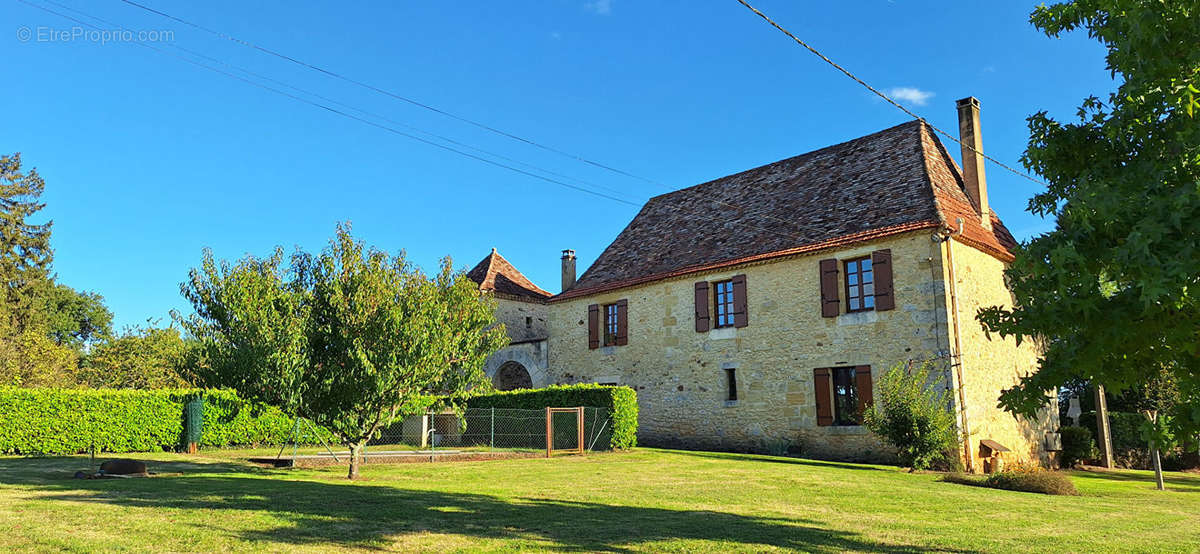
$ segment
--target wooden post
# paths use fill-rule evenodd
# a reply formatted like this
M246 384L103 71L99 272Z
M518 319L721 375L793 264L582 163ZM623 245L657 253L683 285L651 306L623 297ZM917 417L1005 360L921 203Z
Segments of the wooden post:
M582 455L584 454L584 407L578 407L577 418L578 446L579 454Z
M550 459L552 452L552 412L550 407L547 407L545 411L546 417L546 457Z
M1101 463L1105 468L1110 469L1114 468L1112 445L1109 418L1106 401L1106 397L1103 385L1096 383L1094 387L1096 408L1097 440L1101 456Z

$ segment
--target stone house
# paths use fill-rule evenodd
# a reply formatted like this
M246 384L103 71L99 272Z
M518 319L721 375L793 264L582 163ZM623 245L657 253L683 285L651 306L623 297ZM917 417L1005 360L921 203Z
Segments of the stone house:
M640 406L640 444L728 450L765 450L787 445L809 456L858 460L887 459L893 455L860 425L860 408L871 401L874 382L896 364L932 363L967 439L962 455L976 471L995 449L1008 448L1010 460L1047 461L1057 436L1057 406L1051 406L1035 421L1019 420L996 408L999 393L1037 366L1037 345L986 335L974 318L979 308L1012 302L1002 276L1015 240L989 206L980 139L978 101L969 98L957 102L964 163L960 168L927 124L914 122L653 198L577 280L573 250L562 253L562 291L555 296L537 287L494 251L469 273L483 290L494 292L513 343L490 360L486 370L500 388L583 382L623 384L636 388Z

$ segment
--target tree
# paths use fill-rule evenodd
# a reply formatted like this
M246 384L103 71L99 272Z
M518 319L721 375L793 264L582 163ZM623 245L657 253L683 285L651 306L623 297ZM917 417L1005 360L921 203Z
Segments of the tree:
M58 283L52 283L46 290L42 312L46 321L47 333L56 344L69 347L81 354L85 354L89 349L111 338L112 334L112 313L105 305L102 295L89 292L79 292L68 286Z
M202 376L209 385L231 387L245 397L271 404L330 429L351 451L348 478L357 478L363 445L381 429L401 417L422 413L436 402L457 407L470 388L488 385L481 368L485 359L508 342L503 327L494 321L493 306L461 272L453 272L450 259L444 259L439 272L430 277L408 263L402 254L394 257L354 240L348 224L339 226L328 247L315 256L298 251L284 268L282 248L266 259L248 257L233 265L214 261L211 251L206 251L201 266L191 271L181 290L195 308L195 314L183 320L186 329L199 339L210 367Z
M1084 100L1074 123L1060 123L1041 111L1029 118L1031 137L1022 163L1045 179L1049 187L1030 201L1029 212L1056 220L1055 229L1020 245L1006 274L1014 300L1012 308L990 307L978 315L986 330L1005 336L1040 339L1045 346L1038 368L1000 396L1001 406L1016 414L1031 415L1047 402L1051 390L1073 379L1084 379L1118 392L1149 381L1163 367L1172 373L1184 398L1193 398L1200 387L1200 230L1200 89L1200 2L1149 0L1080 0L1036 8L1030 21L1052 38L1080 28L1107 47L1107 64L1120 86L1105 100L1094 97Z
M35 314L40 307L38 301L48 283L52 252L50 245L51 223L35 223L29 222L45 205L38 201L46 185L35 169L23 174L20 153L9 156L0 156L0 306L18 334L35 320Z
M957 457L958 434L955 419L942 392L935 387L930 364L923 364L909 371L906 364L899 364L889 369L877 382L874 403L864 412L864 425L885 442L896 448L902 464L917 470L926 469L950 455Z
M77 375L81 384L92 387L147 389L179 387L188 385L189 345L176 327L157 328L149 324L144 327L127 328L121 335L98 345L90 352Z

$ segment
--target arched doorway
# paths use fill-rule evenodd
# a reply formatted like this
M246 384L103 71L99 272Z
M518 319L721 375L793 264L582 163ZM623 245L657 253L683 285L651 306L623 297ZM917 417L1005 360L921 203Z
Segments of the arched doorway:
M527 369L520 363L513 361L508 361L501 365L497 370L492 380L494 387L498 390L504 391L518 389L532 388L533 385L531 377Z

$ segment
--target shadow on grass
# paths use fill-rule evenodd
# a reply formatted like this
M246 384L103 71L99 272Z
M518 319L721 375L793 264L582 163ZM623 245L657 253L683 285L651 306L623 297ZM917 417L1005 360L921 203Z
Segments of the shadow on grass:
M911 552L922 548L874 541L850 531L822 528L817 522L800 519L749 516L711 511L691 511L538 498L506 498L477 494L403 489L381 484L277 479L252 470L244 473L222 472L221 464L212 464L217 471L207 475L112 481L77 481L69 480L28 482L53 501L109 504L123 507L160 508L206 514L200 527L219 534L233 534L243 540L256 542L266 549L280 549L288 546L332 544L372 548L384 546L389 539L417 533L439 533L479 539L514 539L527 541L524 546L580 551L621 551L657 541L684 540L711 541L714 548L760 550L772 547L809 551L842 551ZM242 511L268 515L288 523L268 530L241 530L223 527L221 513Z
M753 454L732 453L707 451L672 450L671 453L680 455L715 459L777 463L801 465L856 470L895 472L903 471L902 468L890 466L881 467L877 466L822 460Z
M1071 475L1078 478L1143 483L1150 487L1155 487L1155 477L1153 472L1136 472L1128 470L1085 469L1087 470L1072 470ZM1200 475L1193 477L1172 472L1164 473L1164 483L1168 489L1183 492L1200 492Z

